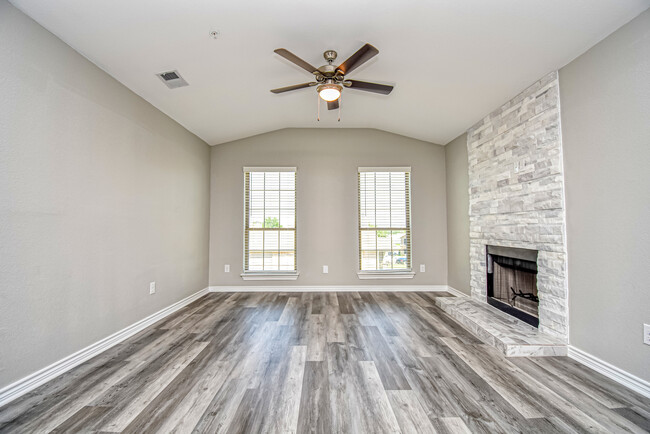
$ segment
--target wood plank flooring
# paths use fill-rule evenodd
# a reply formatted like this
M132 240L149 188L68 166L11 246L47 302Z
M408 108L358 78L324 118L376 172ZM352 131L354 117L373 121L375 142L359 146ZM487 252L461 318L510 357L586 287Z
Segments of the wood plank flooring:
M506 358L495 349L480 342L435 305L435 298L451 294L369 292L361 293L211 293L89 361L0 409L0 432L119 432L132 433L167 432L248 433L469 433L650 432L650 401L566 357Z

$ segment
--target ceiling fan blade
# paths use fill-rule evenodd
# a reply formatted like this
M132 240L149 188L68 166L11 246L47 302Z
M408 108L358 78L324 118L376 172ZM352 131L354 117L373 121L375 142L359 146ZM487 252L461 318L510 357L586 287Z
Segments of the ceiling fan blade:
M328 101L327 104L328 110L334 110L339 108L339 99L332 101Z
M277 94L285 92L304 88L312 86L316 84L318 84L314 82L307 82L309 83L305 83L284 87L282 88L272 89L271 92Z
M379 52L375 47L367 43L351 56L336 69L343 74L348 74L353 70L360 66L379 53Z
M387 95L390 94L393 89L393 86L366 82L354 80L345 80L350 83L349 87L354 89Z
M289 51L283 48L275 49L274 52L295 64L300 67L311 73L317 72L317 68L308 63Z

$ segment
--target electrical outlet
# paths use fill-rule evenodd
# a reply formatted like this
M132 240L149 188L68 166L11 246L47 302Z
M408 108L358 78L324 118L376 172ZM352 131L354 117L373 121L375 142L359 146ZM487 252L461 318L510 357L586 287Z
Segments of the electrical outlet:
M323 265L322 269L322 273L324 274L328 274L329 270L328 269L328 265Z
M224 267L224 272L229 273L230 271L230 266L229 264L225 264Z
M426 268L425 264L420 264L420 272L422 273L426 272Z
M644 344L649 345L650 345L650 324L644 324Z
M156 285L155 280L154 282L150 282L149 289L149 293L150 295L155 293L156 291Z

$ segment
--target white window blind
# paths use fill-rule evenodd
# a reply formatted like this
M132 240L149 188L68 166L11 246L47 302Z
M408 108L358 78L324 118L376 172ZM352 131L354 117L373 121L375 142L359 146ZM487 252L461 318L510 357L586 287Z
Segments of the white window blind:
M245 182L244 266L244 272L289 272L297 270L296 255L296 177L295 168L244 168Z
M398 167L400 168L359 168L358 178L359 218L359 265L361 271L404 271L411 270L410 192L410 168Z

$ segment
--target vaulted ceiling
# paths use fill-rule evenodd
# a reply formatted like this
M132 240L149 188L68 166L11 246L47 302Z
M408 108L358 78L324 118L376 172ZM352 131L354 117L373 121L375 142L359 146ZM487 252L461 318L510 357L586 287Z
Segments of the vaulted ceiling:
M129 0L12 0L13 4L143 98L212 145L286 127L310 127L331 128L362 127L375 128L444 145L482 117L540 77L564 65L650 6L649 0L458 0L454 1L394 0L332 0L327 2L274 0L209 1ZM311 75L272 52L277 48L286 48L317 67L325 63L321 53L329 48L338 51L340 63L366 42L378 47L380 54L350 74L350 78L396 85L388 97L345 88L342 100L341 121L337 123L337 112L321 109L321 121L316 121L317 95L313 87L275 96L269 89L310 81ZM177 69L191 85L171 91L156 77L156 73ZM212 29L220 32L216 40L209 37Z

